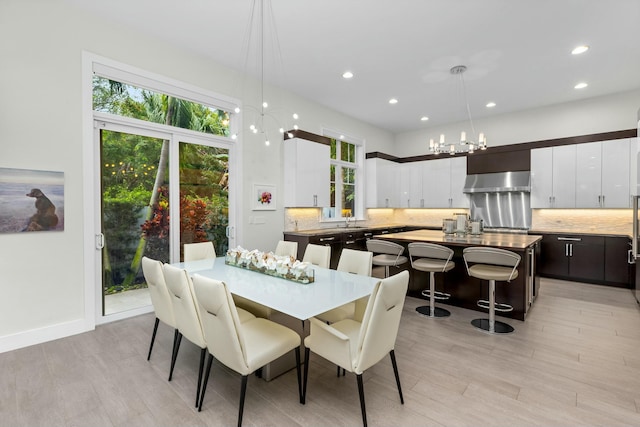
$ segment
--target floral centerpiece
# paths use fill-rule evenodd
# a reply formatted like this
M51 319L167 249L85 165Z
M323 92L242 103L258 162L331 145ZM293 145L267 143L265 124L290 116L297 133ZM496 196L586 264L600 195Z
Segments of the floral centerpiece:
M271 252L266 253L254 249L250 251L239 246L228 250L225 257L225 264L247 269L265 274L270 275L305 284L314 282L314 271L310 263L304 262L297 260L292 256L278 256Z

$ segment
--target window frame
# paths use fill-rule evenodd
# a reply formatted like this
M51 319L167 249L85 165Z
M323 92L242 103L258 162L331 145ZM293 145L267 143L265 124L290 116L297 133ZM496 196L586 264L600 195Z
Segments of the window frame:
M329 157L329 165L335 167L335 173L334 178L339 180L336 181L335 206L336 217L325 217L325 209L331 209L331 206L323 207L320 213L320 222L340 222L344 221L348 218L341 215L344 208L342 205L342 185L344 182L342 176L343 168L355 169L355 183L354 187L355 197L354 209L356 215L350 218L356 220L365 220L364 186L365 174L364 168L365 150L365 139L350 136L340 132L328 129L324 129L322 135L336 141L336 159ZM355 146L355 155L354 162L345 161L340 159L342 141ZM328 181L327 185L331 186L332 181ZM339 217L336 213L340 212Z

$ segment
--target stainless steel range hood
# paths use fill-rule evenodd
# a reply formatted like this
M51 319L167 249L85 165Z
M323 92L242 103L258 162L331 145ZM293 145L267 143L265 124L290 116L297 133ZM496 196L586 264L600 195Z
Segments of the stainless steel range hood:
M469 175L466 177L464 189L464 193L483 193L506 192L530 192L530 171L518 171L516 172L505 172Z
M520 230L526 230L530 228L531 222L530 195L530 171L519 171L517 172L506 172L472 175L468 175L465 182L464 192L470 194L470 213L472 219L483 221L484 227L489 228Z

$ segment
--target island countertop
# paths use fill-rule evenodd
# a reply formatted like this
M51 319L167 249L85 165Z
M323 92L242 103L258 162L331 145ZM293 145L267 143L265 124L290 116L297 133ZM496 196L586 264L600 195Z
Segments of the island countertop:
M379 239L390 240L401 242L421 242L441 244L448 246L485 246L502 248L516 250L523 250L533 245L543 238L539 235L517 234L509 233L489 232L478 235L473 235L467 234L466 236L446 235L440 230L424 230L418 230L387 234L375 237Z

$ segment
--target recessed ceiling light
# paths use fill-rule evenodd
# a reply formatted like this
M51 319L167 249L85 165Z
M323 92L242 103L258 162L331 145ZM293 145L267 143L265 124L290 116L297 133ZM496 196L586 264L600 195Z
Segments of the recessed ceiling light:
M587 51L589 48L589 46L585 45L581 45L574 48L571 53L574 55L578 55L583 53Z
M582 89L587 87L588 85L588 84L584 82L580 82L574 86L574 89Z
M430 119L426 116L424 116L419 120L423 121L427 121Z
M397 104L398 102L398 100L394 98L392 98L388 101L390 105L391 104Z
M342 75L343 78L346 79L350 79L355 75L350 71L345 71Z
M492 108L496 106L496 103L494 102L490 102L486 104L487 109L488 108Z

